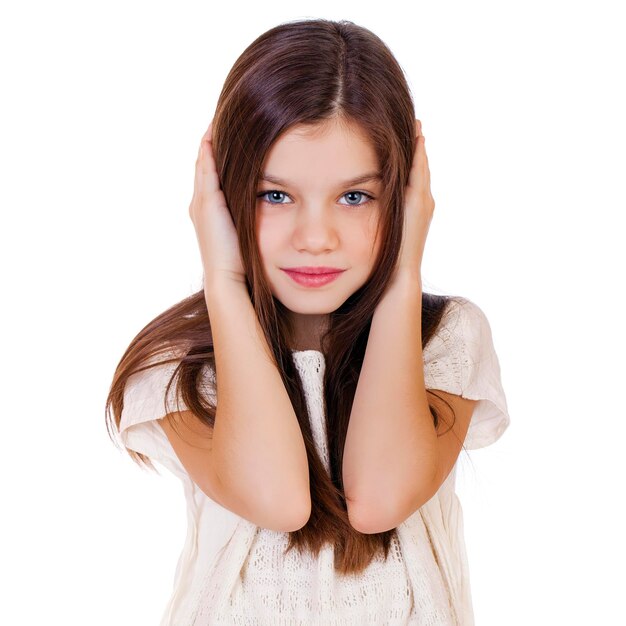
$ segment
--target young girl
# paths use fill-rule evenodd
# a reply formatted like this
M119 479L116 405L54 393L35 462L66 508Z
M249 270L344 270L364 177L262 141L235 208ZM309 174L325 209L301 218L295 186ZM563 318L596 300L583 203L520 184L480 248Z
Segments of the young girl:
M387 46L371 32L348 21L308 20L282 24L263 34L246 49L227 76L211 125L202 139L196 164L194 192L189 211L198 239L204 271L203 289L158 316L135 337L118 366L107 403L107 417L135 461L157 461L181 479L187 501L188 533L161 625L260 624L407 624L471 626L473 615L460 504L455 493L455 464L461 449L481 448L497 440L510 422L488 321L480 308L468 299L423 293L420 266L434 206L424 137L403 72Z

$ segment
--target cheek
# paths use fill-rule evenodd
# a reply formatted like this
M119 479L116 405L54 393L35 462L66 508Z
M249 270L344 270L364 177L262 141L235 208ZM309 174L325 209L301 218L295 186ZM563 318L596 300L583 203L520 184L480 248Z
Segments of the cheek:
M257 214L256 228L255 229L257 243L262 260L268 255L270 255L277 244L278 232L276 228L272 228L271 221Z
M361 228L353 228L349 240L344 238L344 243L346 251L354 260L362 265L372 265L375 259L378 251L378 246L375 241L375 227L370 227L365 225Z

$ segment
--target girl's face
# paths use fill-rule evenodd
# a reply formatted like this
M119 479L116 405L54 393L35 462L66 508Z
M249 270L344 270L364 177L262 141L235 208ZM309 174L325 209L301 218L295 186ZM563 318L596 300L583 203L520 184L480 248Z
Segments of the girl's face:
M291 311L303 342L315 341L315 330L329 313L335 310L366 282L373 268L380 242L375 233L380 210L378 200L381 190L379 166L374 150L358 126L331 121L313 127L301 125L293 128L278 139L267 155L258 185L256 212L256 234L262 261L273 295ZM316 268L320 267L335 268L341 271L334 280L317 286L302 284L283 270L291 268Z

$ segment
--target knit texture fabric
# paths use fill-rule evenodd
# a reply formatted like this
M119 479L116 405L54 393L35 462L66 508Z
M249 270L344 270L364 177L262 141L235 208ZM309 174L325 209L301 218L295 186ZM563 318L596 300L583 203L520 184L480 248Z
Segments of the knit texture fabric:
M192 482L155 419L163 416L163 391L176 364L140 372L127 388L119 433L125 446L148 455L172 471L183 483L187 504L188 528L187 539L177 567L173 591L160 626L205 626L215 624L279 625L284 624L370 624L374 625L474 626L461 505L454 489L455 469L433 497L398 527L386 561L381 554L358 576L344 576L334 571L333 546L325 546L317 557L294 550L284 555L288 534L261 528L212 501ZM442 390L478 400L464 444L467 450L483 447L497 441L510 422L489 324L481 308L463 297L452 300L436 333L424 350L426 388ZM328 471L329 462L325 428L323 385L325 362L322 352L310 350L291 352L305 392L314 442ZM210 371L205 378L206 391L215 397L215 375Z

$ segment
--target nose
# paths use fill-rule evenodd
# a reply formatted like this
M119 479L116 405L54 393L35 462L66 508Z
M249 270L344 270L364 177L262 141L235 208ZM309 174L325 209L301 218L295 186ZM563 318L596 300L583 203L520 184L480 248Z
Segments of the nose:
M336 223L332 215L332 208L328 209L320 206L310 206L302 209L299 213L296 220L296 225L293 235L294 246L300 250L306 250L312 253L317 253L336 248L339 240L339 235Z

